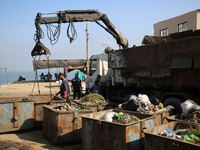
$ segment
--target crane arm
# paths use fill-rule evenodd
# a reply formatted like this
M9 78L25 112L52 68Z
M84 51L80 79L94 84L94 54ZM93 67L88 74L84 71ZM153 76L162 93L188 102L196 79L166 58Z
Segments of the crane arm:
M106 14L104 13L100 13L99 11L95 10L64 10L66 11L61 11L54 13L45 13L47 14L38 13L35 19L36 33L36 38L39 40L41 37L40 30L40 26L41 24L62 23L79 22L83 22L88 21L95 22L102 27L108 32L116 39L117 43L118 44L124 48L128 48L128 41L117 29L108 18ZM43 17L43 15L48 15L50 14L54 14L58 15L54 17ZM107 27L107 28L102 25L98 22L99 20L103 22Z

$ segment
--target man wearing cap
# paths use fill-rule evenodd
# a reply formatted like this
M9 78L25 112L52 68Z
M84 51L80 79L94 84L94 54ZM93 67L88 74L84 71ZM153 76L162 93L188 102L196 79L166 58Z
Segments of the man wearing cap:
M69 85L66 79L65 78L63 73L60 73L58 76L60 80L61 78L62 82L60 86L60 90L56 95L60 94L62 98L66 99L66 102L69 103L70 103L69 96L70 90Z
M76 92L78 95L78 99L80 99L80 91L82 90L81 87L82 89L81 80L82 79L78 78L78 73L75 73L75 77L72 79L71 84L71 89L73 90L74 96L73 94L73 99L77 98L76 97Z

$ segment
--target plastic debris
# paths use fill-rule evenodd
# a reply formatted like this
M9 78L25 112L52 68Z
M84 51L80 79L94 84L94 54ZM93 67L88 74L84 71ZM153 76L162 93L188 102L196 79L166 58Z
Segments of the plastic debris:
M190 100L186 100L185 102L181 103L181 107L183 112L183 116L187 117L188 115L195 111L200 111L200 106L195 103L194 101Z
M123 116L125 114L123 113L116 113L115 116L117 116L119 118Z
M171 105L169 105L165 108L168 109L176 109Z
M78 110L77 107L77 105L71 105L67 103L66 103L63 105L52 106L54 110L59 111L65 111Z
M125 113L119 112L120 113L113 112L109 112L105 114L99 119L111 122L114 122L122 124L128 124L133 122L136 121L140 120L140 119L133 115L127 114L129 113Z
M162 103L159 100L152 96L150 96L151 98L151 102L150 99L147 95L143 94L139 94L138 97L135 95L130 95L130 94L125 97L125 102L121 104L118 105L118 108L121 109L133 111L136 111L146 113L153 113L159 111L161 111L166 109L168 108L164 108ZM168 107L169 109L173 108L173 106L172 107ZM152 100L153 104L151 103ZM155 105L156 104L158 105Z
M176 139L182 140L190 142L197 144L200 144L200 132L199 128L200 130L200 125L197 125L196 128L193 129L192 126L188 129L180 129L172 131L172 129L170 128L167 129L162 131L160 134L161 135L169 137Z
M111 122L113 122L113 118L116 113L117 112L109 112L105 114L99 119Z

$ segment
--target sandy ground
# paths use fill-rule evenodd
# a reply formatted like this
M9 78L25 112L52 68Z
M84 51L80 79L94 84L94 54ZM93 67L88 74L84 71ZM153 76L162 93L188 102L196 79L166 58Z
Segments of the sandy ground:
M0 86L0 97L27 97L32 94L34 95L38 95L39 94L38 89L40 90L40 94L50 94L50 90L51 88L51 93L54 94L58 92L60 87L60 83L53 82L52 81L50 86L49 82L40 82L36 83L30 82L20 82L18 83L14 83L6 85L4 85Z
M0 150L48 150L46 149L53 150L78 150L82 149L82 144L80 143L74 143L58 146L53 144L43 135L42 130L36 130L30 129L32 130L18 132L6 133L0 134ZM38 84L35 84L35 88L34 89L32 93L32 91L34 84L35 83L28 82L24 83L20 82L22 83L16 83L0 86L0 98L7 97L27 97L31 94L38 95ZM42 82L44 83L39 83L40 94L50 94L50 86L48 82ZM58 92L60 83L52 82L51 83L51 93L54 94ZM72 96L70 96L71 100Z

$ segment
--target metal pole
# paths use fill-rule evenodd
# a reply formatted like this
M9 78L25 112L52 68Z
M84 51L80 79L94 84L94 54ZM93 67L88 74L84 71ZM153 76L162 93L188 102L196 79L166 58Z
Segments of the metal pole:
M8 84L8 80L7 73L7 68L5 68L6 80L6 84Z
M88 24L86 24L86 47L87 61L87 66L89 65L89 49L88 51L89 46L88 41L89 43L89 39L88 35L89 37L88 28ZM86 66L87 71L87 75L89 72L88 68Z

